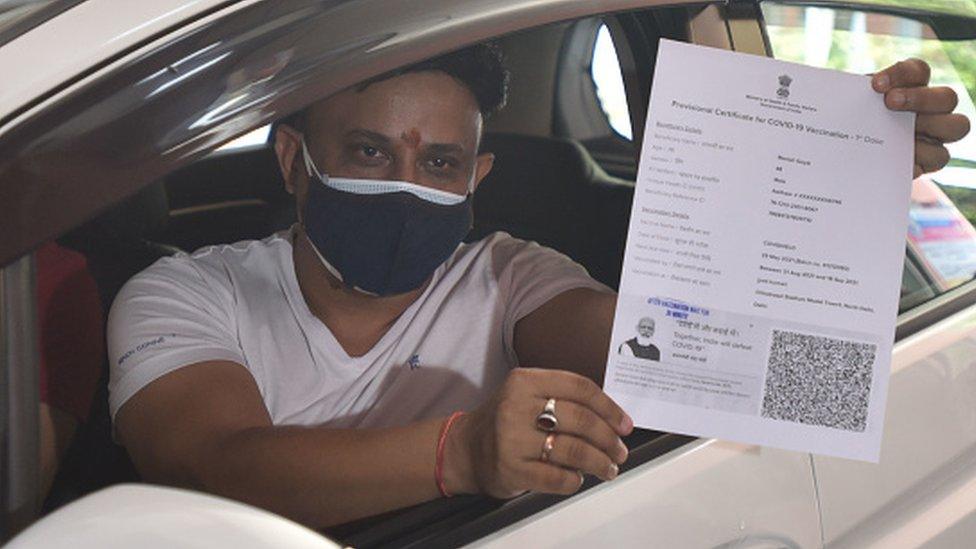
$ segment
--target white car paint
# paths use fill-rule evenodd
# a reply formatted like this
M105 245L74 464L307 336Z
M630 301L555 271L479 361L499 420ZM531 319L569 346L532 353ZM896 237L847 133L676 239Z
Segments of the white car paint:
M895 348L881 458L877 465L815 455L814 460L820 488L826 542L839 547L959 547L957 535L964 533L969 546L976 544L976 310L969 308L898 343Z
M469 547L591 548L596 547L631 548L660 547L814 547L820 545L819 521L809 455L787 451L713 440L701 440L678 449L624 473L615 480L607 482L479 540Z
M293 549L335 549L341 547L310 529L266 511L237 502L191 491L145 485L122 484L89 495L48 515L10 541L6 549L127 549L137 547L144 549L178 549L227 547L237 549L266 549L282 547Z
M70 79L168 28L172 27L226 2L226 0L87 0L0 47L0 74L4 75L3 84L0 88L0 119Z

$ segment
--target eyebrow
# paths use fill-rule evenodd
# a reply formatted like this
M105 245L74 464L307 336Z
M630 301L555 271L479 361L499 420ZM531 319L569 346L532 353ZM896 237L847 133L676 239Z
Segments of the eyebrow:
M439 153L443 154L446 153L462 154L464 150L463 146L456 144L432 144L427 147L430 152Z
M347 138L350 137L360 137L373 140L387 146L391 144L392 140L388 137L382 134L373 131L362 129L356 129L350 131L345 134Z
M356 138L354 137L366 138L377 142L385 146L390 146L394 140L389 137L374 131L363 129L354 129L345 134L347 138ZM433 143L425 147L431 152L444 154L445 153L463 154L464 148L462 145L454 143Z

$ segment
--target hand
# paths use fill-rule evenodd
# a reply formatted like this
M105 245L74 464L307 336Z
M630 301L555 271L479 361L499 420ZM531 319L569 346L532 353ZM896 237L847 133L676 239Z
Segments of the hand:
M960 140L970 131L970 121L965 115L952 113L958 103L958 95L949 87L929 87L930 66L920 59L909 59L896 64L872 76L872 85L877 92L885 94L885 104L890 110L916 112L916 142L914 164L914 177L941 169L949 162L949 153L943 144Z
M450 457L445 457L445 475L449 491L483 493L500 498L509 498L528 490L569 495L581 488L584 472L608 481L615 477L628 452L620 437L632 431L634 422L593 381L572 372L552 370L519 368L510 373L504 385L483 406L458 420L449 436ZM541 456L547 433L536 428L535 419L550 398L556 398L556 415L559 421L549 461L543 463Z

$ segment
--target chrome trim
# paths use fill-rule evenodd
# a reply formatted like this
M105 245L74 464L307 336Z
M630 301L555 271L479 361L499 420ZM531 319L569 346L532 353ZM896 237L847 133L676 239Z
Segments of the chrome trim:
M154 180L197 159L230 139L355 83L403 65L479 41L531 27L596 14L667 5L705 4L699 0L479 0L392 2L385 0L297 0L286 2L267 0L242 7L235 6L161 45L152 46L119 62L104 77L76 88L63 98L20 118L18 126L0 129L0 203L13 212L0 217L0 265L63 233Z
M34 257L28 254L0 270L0 339L2 346L0 353L0 509L2 513L2 527L0 541L9 539L33 520L40 504L39 485L38 360L38 347L35 337L36 313Z
M976 304L976 281L971 281L946 292L899 315L896 327L895 341L899 341L918 332L927 327L939 321L949 317L971 306Z
M238 199L198 205L175 209L170 210L168 216L172 218L189 215L196 215L210 212L227 210L229 209L251 207L261 207L269 205L267 201L260 199Z

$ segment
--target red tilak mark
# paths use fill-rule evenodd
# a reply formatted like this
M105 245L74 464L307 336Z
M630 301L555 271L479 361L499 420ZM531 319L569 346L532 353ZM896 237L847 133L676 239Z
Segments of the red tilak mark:
M413 148L417 148L419 146L421 139L420 132L415 128L410 130L410 132L405 132L401 134L401 139L407 142L408 145Z

